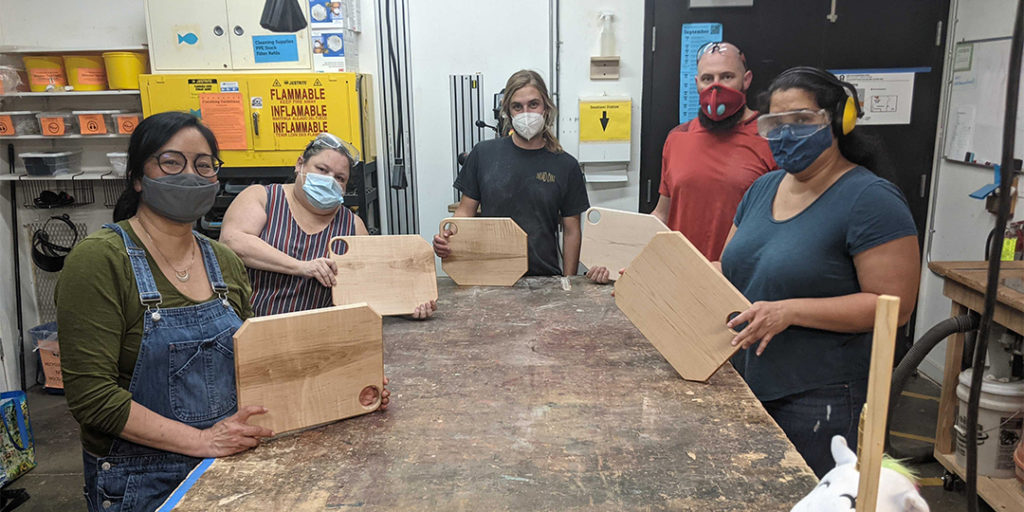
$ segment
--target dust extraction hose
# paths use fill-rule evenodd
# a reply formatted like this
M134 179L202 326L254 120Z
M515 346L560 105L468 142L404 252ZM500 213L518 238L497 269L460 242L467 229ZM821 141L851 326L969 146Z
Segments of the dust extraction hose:
M907 380L915 371L928 354L942 341L954 334L977 330L980 320L976 313L968 313L946 319L940 322L927 331L910 349L899 364L893 374L888 408L887 421L891 422L900 397ZM905 459L912 463L919 463L929 461L933 456L933 450L929 447L926 452L918 453L902 453L891 444L891 440L888 427L886 431L885 444L886 452L891 456L898 459Z

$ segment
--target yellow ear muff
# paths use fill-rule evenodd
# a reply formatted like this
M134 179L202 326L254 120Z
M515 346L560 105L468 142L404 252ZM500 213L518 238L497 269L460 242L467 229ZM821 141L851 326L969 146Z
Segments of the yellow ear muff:
M857 101L852 97L847 96L842 116L842 133L845 135L850 133L855 127L858 115L857 107L855 103Z

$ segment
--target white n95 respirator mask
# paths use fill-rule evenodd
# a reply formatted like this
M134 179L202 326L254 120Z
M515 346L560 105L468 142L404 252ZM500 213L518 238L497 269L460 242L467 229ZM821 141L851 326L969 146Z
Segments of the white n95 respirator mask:
M543 114L534 112L525 112L515 115L512 119L512 125L515 131L524 139L529 140L533 138L545 128L545 120Z

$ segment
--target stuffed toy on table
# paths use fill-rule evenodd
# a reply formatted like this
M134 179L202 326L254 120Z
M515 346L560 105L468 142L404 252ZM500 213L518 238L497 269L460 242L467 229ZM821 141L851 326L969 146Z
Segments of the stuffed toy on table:
M832 438L831 451L837 466L823 476L818 486L792 508L790 512L834 512L855 510L859 479L856 454L850 450L844 437L837 435ZM876 508L875 512L929 512L929 507L918 491L914 474L896 461L887 457L882 462Z

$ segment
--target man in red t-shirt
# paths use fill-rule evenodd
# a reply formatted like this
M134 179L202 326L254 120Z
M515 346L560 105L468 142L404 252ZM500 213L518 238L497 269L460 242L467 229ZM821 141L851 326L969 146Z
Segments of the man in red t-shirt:
M758 135L756 124L758 113L746 107L746 94L752 79L752 73L748 68L743 54L734 44L722 42L707 44L698 51L696 80L701 106L698 117L678 126L669 133L663 148L662 171L659 202L652 213L673 230L680 231L711 261L719 260L739 202L750 185L759 177L777 167L767 141Z
M719 260L739 203L749 186L759 177L777 167L767 141L758 135L756 123L758 113L746 107L746 97L752 78L742 51L731 43L717 42L703 45L696 55L698 72L695 79L700 98L700 111L697 117L672 129L663 147L662 170L659 201L652 213L674 231L681 231L711 262ZM594 267L587 272L587 277L598 283L608 283L612 269Z

